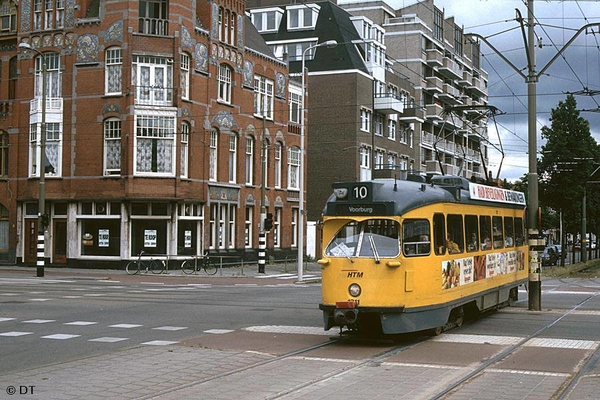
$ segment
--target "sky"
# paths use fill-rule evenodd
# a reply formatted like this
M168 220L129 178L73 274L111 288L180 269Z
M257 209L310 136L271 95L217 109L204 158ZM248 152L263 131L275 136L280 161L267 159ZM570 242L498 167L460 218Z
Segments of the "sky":
M550 118L552 109L569 94L584 90L597 92L597 96L581 95L575 96L581 116L589 121L592 135L600 144L600 24L578 34L579 30L588 24L600 23L600 0L537 0L532 3L536 23L535 32L542 47L536 47L536 72L540 75L536 85L537 93L537 144L538 158L544 142L540 133L543 126L551 126ZM528 172L528 129L527 84L524 78L486 44L482 43L482 67L488 74L489 104L504 112L488 125L489 140L504 149L503 161L500 152L490 149L490 168L495 177L502 159L500 178L515 182ZM444 11L445 18L454 17L456 23L463 26L465 33L476 33L483 36L519 70L527 76L526 44L519 24L516 20L516 8L526 21L528 16L526 0L434 0L435 5ZM387 3L395 9L414 4L418 0L388 0ZM564 49L556 60L551 60ZM352 1L339 0L343 3Z

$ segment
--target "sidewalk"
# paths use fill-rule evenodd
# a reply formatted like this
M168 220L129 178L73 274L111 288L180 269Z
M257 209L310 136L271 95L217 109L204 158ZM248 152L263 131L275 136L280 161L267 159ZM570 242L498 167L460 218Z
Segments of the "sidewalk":
M95 279L113 279L117 276L124 277L132 277L139 276L161 278L181 277L192 278L256 278L260 279L277 278L283 278L287 277L291 279L298 277L298 268L297 264L288 263L286 264L265 264L265 273L258 273L258 264L246 264L243 266L217 266L217 273L214 275L207 275L204 271L200 271L196 274L185 275L179 268L170 268L167 273L156 274L150 273L144 273L136 275L127 275L124 269L116 269L72 268L66 267L48 266L44 268L44 277L70 277L82 279L87 277ZM306 262L303 267L302 272L302 283L306 283L319 282L321 278L321 266L315 262ZM37 268L33 266L9 265L0 266L0 273L10 273L21 274L27 276L37 276Z

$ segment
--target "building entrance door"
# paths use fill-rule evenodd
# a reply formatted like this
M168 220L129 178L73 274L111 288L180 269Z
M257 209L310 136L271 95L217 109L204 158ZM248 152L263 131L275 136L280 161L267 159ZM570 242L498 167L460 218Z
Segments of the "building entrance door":
M53 219L53 241L54 245L53 250L53 264L66 264L67 260L67 221L64 219Z
M35 265L37 257L37 233L38 219L25 219L25 245L23 259L24 264L30 264Z

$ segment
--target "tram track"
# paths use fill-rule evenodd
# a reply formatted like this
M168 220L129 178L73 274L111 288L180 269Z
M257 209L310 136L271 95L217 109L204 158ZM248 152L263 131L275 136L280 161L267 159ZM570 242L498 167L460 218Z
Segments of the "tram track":
M508 347L496 355L482 362L471 371L454 382L451 383L445 388L430 398L433 400L444 399L453 394L465 384L486 371L487 369L505 359L523 347L528 342L533 339L541 336L541 334L557 324L562 320L576 311L581 307L598 296L600 292L596 292L570 309L536 331L522 339L517 343ZM576 374L572 375L559 390L560 393L556 393L553 398L558 399L566 399L569 393L582 378L589 366L600 358L600 348L598 348L593 355L587 358Z

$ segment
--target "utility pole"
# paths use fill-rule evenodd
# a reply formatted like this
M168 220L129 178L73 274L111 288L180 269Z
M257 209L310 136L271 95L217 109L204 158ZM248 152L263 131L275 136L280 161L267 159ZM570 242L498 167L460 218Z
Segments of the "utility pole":
M527 0L528 16L527 21L528 31L526 36L520 11L516 8L517 21L520 22L527 49L528 74L526 75L509 60L484 37L475 33L471 33L464 35L477 38L484 42L503 60L527 81L528 103L528 159L529 163L528 186L528 203L529 265L529 310L541 311L541 270L538 255L543 249L545 245L545 241L539 231L538 211L539 207L538 194L537 151L536 108L536 85L539 79L549 67L566 49L576 38L580 34L593 26L600 26L600 22L587 24L578 30L572 37L539 72L536 71L535 56L535 45L536 39L534 29L534 0Z
M266 143L265 112L263 108L262 131L263 133L261 141L261 203L260 224L259 241L258 264L258 273L265 274L266 254L266 232L265 228L266 210L266 187L265 189L266 181L266 148L265 143Z

